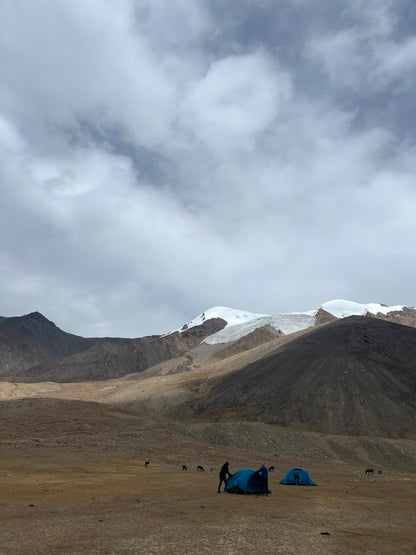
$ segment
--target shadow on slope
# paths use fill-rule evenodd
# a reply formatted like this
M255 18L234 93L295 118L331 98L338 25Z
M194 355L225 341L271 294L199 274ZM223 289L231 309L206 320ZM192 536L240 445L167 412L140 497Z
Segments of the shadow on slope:
M330 434L395 437L415 435L416 426L416 374L415 370L416 350L416 329L368 317L349 317L314 330L279 348L270 355L228 375L221 376L212 381L210 388L189 404L199 419L222 421L237 420L260 421Z

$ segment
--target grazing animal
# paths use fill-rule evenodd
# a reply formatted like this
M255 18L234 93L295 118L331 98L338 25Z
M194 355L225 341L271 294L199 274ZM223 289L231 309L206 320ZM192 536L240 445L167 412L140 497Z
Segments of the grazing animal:
M269 467L269 472L274 472L275 471L275 467L273 465Z
M145 467L147 468L149 464L149 462L151 461L147 460L145 462Z
M378 470L378 475L382 475L382 470Z
M185 465L183 465L182 468L183 471L187 471L187 466Z
M374 473L374 469L370 468L365 470L365 474L372 474Z
M197 466L197 471L199 471L204 472L204 468L200 465Z

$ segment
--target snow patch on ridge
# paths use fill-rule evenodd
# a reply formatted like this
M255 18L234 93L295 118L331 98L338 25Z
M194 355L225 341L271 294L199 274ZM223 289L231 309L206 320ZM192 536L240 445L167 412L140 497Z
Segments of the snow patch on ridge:
M202 342L211 345L228 343L239 339L251 333L259 327L269 326L279 331L285 336L314 326L316 319L316 315L319 309L302 312L298 312L276 315L258 314L236 309L221 306L217 306L208 310L175 331L183 332L188 329L202 324L206 321L213 318L221 318L227 322L226 326L221 330L205 338ZM338 318L343 318L356 315L363 316L368 313L375 314L379 313L386 314L393 311L402 311L405 305L386 306L378 303L362 304L341 299L335 299L322 304L320 308Z
M326 302L321 305L321 308L327 312L338 318L342 318L355 315L366 315L368 312L375 315L378 313L386 314L392 311L402 311L405 305L386 306L378 303L374 303L362 304L351 301L338 299Z
M270 326L285 335L313 326L315 322L315 310L308 313L296 313L273 316L269 315L239 324L233 325L228 325L221 330L203 340L203 342L211 345L231 342L237 340L254 331L255 329L266 326Z
M209 309L180 328L174 331L182 332L190 328L201 325L206 321L215 318L220 318L226 321L228 326L232 326L245 323L268 315L258 314L236 309L221 306L217 306Z

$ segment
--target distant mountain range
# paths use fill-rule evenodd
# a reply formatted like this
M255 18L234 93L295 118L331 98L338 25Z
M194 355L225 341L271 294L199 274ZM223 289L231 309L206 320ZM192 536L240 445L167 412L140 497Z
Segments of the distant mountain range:
M200 324L212 318L220 318L226 321L226 326L218 332L204 339L204 343L211 344L227 343L237 340L258 328L265 327L271 327L283 335L288 335L314 326L350 316L372 316L386 320L416 327L416 308L409 308L404 305L388 306L377 303L362 304L344 300L332 300L325 303L315 310L289 313L281 315L256 314L240 310L231 309L226 307L215 307L208 310L176 331L182 332Z
M97 382L126 377L130 379L112 383L105 393L105 402L181 419L224 422L235 421L256 421L320 433L416 438L416 309L400 305L392 307L374 303L362 304L339 300L327 302L314 311L273 316L220 307L212 308L171 333L134 339L112 338L84 338L64 332L38 312L19 317L0 318L0 382L53 383Z
M316 310L278 315L257 314L225 307L213 307L171 333L134 339L112 338L85 338L64 332L40 313L35 312L19 317L0 317L0 380L33 382L42 381L70 382L111 379L146 370L153 366L185 354L191 349L201 344L218 348L229 346L258 330L264 331L256 334L256 342L261 343L278 336L286 336L350 316L367 316L409 326L416 327L416 309L400 305L389 307L378 303L363 304L342 300L333 300L325 303Z
M226 325L222 319L213 318L182 333L178 332L163 336L157 335L134 339L112 338L84 338L64 332L38 312L19 317L0 318L0 380L5 381L38 382L42 381L73 382L110 379L145 370L152 366L180 355Z

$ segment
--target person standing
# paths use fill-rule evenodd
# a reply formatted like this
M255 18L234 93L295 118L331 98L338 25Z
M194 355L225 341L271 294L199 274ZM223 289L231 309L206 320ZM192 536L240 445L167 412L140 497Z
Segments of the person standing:
M223 482L224 482L224 491L225 491L227 484L227 477L225 476L231 477L232 475L229 470L229 463L225 462L221 468L219 475L220 482L219 483L218 489L218 493L220 493L220 489Z
M264 464L262 467L254 473L259 475L261 479L262 494L263 493L268 495L272 492L269 490L268 481L268 471Z

